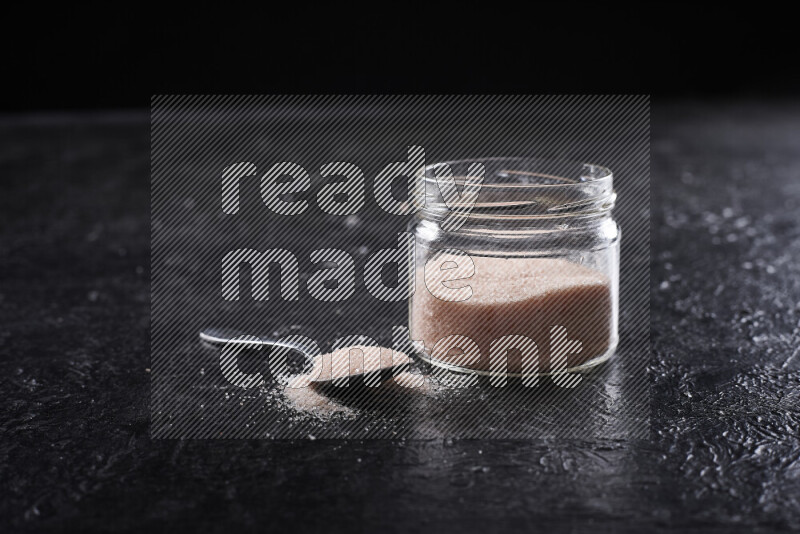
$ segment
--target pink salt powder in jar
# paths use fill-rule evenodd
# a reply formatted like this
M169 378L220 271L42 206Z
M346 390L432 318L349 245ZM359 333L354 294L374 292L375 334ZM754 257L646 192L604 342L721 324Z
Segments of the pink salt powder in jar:
M409 227L416 237L415 290L409 305L409 331L424 359L435 365L455 371L494 375L526 376L587 369L608 360L614 353L618 339L619 227L610 215L615 201L611 170L597 165L529 158L500 158L446 162L424 168L426 203ZM479 176L477 164L482 164L486 171L476 199L470 199L464 187L470 176ZM450 169L462 196L442 196Z

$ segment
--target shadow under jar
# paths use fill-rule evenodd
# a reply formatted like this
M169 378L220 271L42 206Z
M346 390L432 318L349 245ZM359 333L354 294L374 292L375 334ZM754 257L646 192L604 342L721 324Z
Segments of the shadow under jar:
M610 215L615 201L612 171L599 165L529 158L497 158L493 159L450 161L425 167L425 204L409 226L416 239L416 267L415 290L409 305L409 325L411 336L424 358L432 364L454 371L494 375L522 376L586 370L612 357L618 342L619 227ZM460 192L466 193L465 185L481 163L486 171L474 206L468 210L468 196L444 198L439 185L451 171Z

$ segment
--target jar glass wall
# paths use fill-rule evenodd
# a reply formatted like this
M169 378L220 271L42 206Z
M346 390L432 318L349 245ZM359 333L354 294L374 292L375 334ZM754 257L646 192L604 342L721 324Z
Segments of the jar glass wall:
M598 165L528 158L498 158L438 163L424 168L425 204L409 226L416 239L416 267L415 290L409 305L409 325L411 336L424 358L434 365L461 372L525 376L588 369L613 356L618 338L619 228L610 215L615 201L611 171ZM477 183L483 169L483 183Z

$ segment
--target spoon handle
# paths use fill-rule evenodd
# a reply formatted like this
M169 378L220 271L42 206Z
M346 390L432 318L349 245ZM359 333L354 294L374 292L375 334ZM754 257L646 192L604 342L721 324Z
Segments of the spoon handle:
M284 347L298 351L307 356L312 356L314 349L298 343L293 343L280 340L276 340L266 336L257 336L258 340L253 340L233 339L247 334L237 330L226 328L209 327L202 330L199 334L200 340L211 345L221 347L229 343L236 344L249 344L258 343L264 345L275 347Z

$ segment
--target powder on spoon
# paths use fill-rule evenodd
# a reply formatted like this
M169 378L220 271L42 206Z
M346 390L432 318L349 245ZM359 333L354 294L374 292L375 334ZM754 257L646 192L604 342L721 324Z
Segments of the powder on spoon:
M315 357L312 370L308 373L311 382L329 382L378 371L384 371L406 365L410 363L410 359L406 354L385 347L373 346L355 345L342 348L331 353Z

